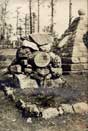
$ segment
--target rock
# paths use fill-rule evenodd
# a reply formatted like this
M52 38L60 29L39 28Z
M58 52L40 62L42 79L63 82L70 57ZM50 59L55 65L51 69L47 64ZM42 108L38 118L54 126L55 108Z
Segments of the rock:
M40 113L39 110L35 104L30 105L32 104L27 104L25 110L24 114L26 112L27 115L28 113L28 116L33 117L39 117Z
M41 51L49 52L51 50L52 44L53 43L48 43L50 44L47 44L40 46Z
M32 119L30 117L28 118L27 119L27 123L32 123Z
M43 116L44 119L48 119L53 118L59 115L59 113L57 109L55 108L48 108L46 109L42 112Z
M11 65L9 68L10 73L15 74L13 73L20 74L22 73L22 69L20 65Z
M27 68L32 68L32 65L28 64L27 63Z
M56 57L52 58L52 62L51 60L52 64L53 67L57 67L61 68L61 60L60 56L56 55L54 56Z
M9 69L5 68L0 71L1 72L4 74L8 72L8 70Z
M16 55L16 60L22 59L23 58L27 58L29 54L29 52L27 56L27 53L24 52L26 52L25 49L24 49L21 47L17 50Z
M38 46L41 46L49 44L53 44L53 42L54 38L49 34L43 33L45 34L39 33L35 34L35 33L29 35L29 40L32 39L36 44L37 42Z
M63 109L64 113L74 113L74 111L72 105L68 104L61 104L61 108Z
M30 49L29 48L25 48L21 47L17 50L16 55L16 60L19 62L20 59L25 59L26 57L26 59L31 57L29 56L33 54L32 53Z
M63 109L61 108L63 107L59 107L58 109L59 115L63 115L64 113Z
M57 68L51 67L51 71L53 76L58 76L62 75L62 68Z
M14 89L13 91L13 89L9 87L5 87L4 90L5 95L9 98L11 99L9 100L15 101Z
M16 107L20 109L24 109L26 106L25 102L21 99L19 99L16 103Z
M34 104L30 105L29 103L27 106L28 109L29 107L30 112L35 112L39 113L39 111L36 105Z
M44 77L50 73L48 72L50 72L48 68L38 68L37 71L38 74Z
M7 98L9 98L13 101L15 101L14 89L13 91L13 89L9 87L5 87L3 91L4 91L5 95L9 97Z
M49 80L50 78L51 80L52 75L50 74L48 74L45 79Z
M7 96L8 95L12 95L14 91L13 89L9 87L5 87L4 90Z
M30 74L30 77L34 79L39 81L43 81L45 79L36 72L34 72Z
M20 87L21 89L30 88L38 88L38 84L37 84L36 80L32 79L29 77L25 75L21 74L18 75L16 74L14 79L13 80L16 86L16 87Z
M27 41L29 40L24 40L22 46L30 48L36 51L40 50L39 49L37 45L38 44L36 44L33 42Z
M55 57L55 53L51 52L49 52L49 54L52 61Z
M32 72L32 68L25 67L24 69L24 73L27 74L31 74Z
M78 103L74 104L73 105L74 111L77 113L87 113L88 111L88 104L83 102Z
M15 95L14 94L9 96L10 100L15 101L16 99Z

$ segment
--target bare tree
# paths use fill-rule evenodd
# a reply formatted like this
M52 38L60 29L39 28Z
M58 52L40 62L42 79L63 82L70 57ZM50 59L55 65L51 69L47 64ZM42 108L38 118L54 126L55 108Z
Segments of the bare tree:
M27 36L27 13L25 16L25 24L24 22L25 28L25 36Z
M72 19L72 0L69 0L69 27L70 27Z
M29 14L30 26L30 34L32 34L32 0L29 0Z
M34 11L32 14L32 20L33 18L32 23L32 31L34 34L35 30L35 27L36 15Z
M51 9L51 26L50 29L51 27L50 32L53 36L54 30L54 18L55 8L54 7L56 3L58 0L50 0L50 6L49 6Z
M20 14L19 9L22 7L17 7L16 14L17 12L16 23L16 35L18 35L18 31L19 23L19 16Z
M2 28L2 32L3 38L5 38L5 34L6 26L7 25L6 22L7 9L8 4L9 0L4 0L1 5L1 16Z
M51 0L51 33L53 34L54 21L54 0Z
M40 0L38 0L38 34L40 30Z

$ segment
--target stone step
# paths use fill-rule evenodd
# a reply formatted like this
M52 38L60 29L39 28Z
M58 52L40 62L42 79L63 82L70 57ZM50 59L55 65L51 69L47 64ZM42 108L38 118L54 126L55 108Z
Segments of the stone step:
M62 60L62 64L64 64L71 63L69 64L73 63L76 64L78 63L82 63L83 64L88 63L88 61L87 57L83 56L84 57L79 57L79 58L75 56L73 57L67 56L69 57L63 57Z
M88 63L84 64L80 63L81 64L71 64L71 70L81 70L79 71L83 70L88 69Z
M71 70L69 71L63 71L63 74L78 74L83 73L88 74L88 70L84 70L80 71L81 70L77 71Z
M79 64L81 63L75 64L71 64L67 63L69 64L64 64L62 65L63 71L63 73L70 73L71 72L75 73L80 72L88 72L88 63L83 63Z

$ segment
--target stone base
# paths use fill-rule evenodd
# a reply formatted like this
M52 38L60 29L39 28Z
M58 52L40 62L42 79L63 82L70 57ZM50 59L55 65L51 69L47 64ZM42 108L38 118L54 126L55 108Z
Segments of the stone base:
M26 76L27 75L20 74L19 75L15 75L13 79L14 82L17 88L25 89L26 88L38 88L38 84L37 84L36 80L32 79L31 78Z

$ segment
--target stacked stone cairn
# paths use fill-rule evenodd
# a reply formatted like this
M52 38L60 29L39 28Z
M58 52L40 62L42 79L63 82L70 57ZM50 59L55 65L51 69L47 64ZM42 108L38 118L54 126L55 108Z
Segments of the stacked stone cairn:
M10 66L8 68L9 74L10 72L13 76L13 80L17 87L19 87L23 89L26 88L34 88L52 86L56 86L54 85L55 81L54 83L55 80L57 84L59 87L59 83L61 83L60 75L61 76L62 74L61 62L61 58L57 55L55 53L51 52L51 45L53 44L47 44L47 47L46 44L41 46L38 45L33 42L31 42L27 40L23 40L22 45L17 51L16 53L16 57L12 62Z

